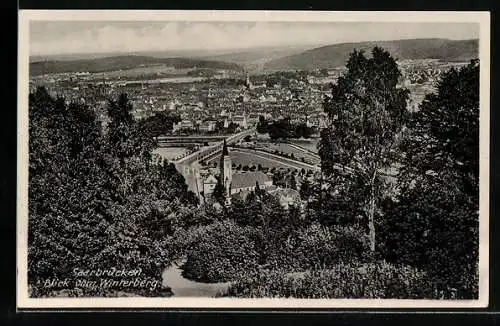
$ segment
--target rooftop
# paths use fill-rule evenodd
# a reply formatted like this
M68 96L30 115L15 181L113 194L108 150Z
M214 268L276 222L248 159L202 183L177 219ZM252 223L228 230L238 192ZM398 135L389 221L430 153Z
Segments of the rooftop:
M204 183L207 184L215 184L219 181L212 175L210 175L205 179Z

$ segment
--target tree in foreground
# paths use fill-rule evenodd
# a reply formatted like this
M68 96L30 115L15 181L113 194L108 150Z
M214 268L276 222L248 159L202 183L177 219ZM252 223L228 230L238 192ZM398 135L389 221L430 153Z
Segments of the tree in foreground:
M370 250L375 251L376 244L375 217L378 213L379 200L386 191L385 182L381 172L390 167L395 158L396 136L401 130L407 118L406 104L409 91L398 86L398 81L401 75L395 60L390 54L379 47L374 47L371 58L367 58L362 51L353 51L347 63L347 71L332 87L331 96L325 100L324 109L329 118L329 126L322 130L319 148L322 171L325 177L327 200L322 201L329 206L330 215L351 215L368 227L370 240Z
M172 256L167 239L197 200L188 192L184 179L171 164L154 165L150 158L151 143L140 132L130 114L131 108L125 96L109 103L110 124L105 134L93 109L85 106L73 104L67 105L63 98L54 99L42 88L29 96L29 112L30 120L29 177L28 280L32 297L49 295L55 291L68 291L71 296L107 296L122 290L144 295L158 295L159 286L153 289L116 289L101 287L79 287L71 283L67 289L57 289L44 286L47 280L70 278L75 281L74 269L93 270L108 270L112 268L130 270L142 270L141 277L161 286L161 272Z
M408 125L409 129L401 147L405 154L400 175L401 193L399 201L389 205L386 214L390 219L384 229L385 247L387 259L426 268L435 278L438 288L445 297L473 298L478 296L479 205L479 61L472 61L469 65L458 70L452 69L443 74L438 84L436 93L427 95L417 112L413 113Z

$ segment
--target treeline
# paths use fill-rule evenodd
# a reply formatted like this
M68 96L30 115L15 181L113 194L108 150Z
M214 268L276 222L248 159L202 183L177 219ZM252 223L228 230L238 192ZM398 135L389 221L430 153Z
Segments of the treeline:
M131 116L132 108L125 95L108 102L107 113L109 122L104 129L93 108L77 104L66 105L64 98L52 98L43 87L29 95L29 164L28 281L31 297L38 297L54 294L74 296L114 296L117 290L144 295L169 295L167 289L161 289L161 271L173 258L173 252L167 242L168 235L174 233L174 226L197 205L198 201L194 194L188 191L183 176L177 172L174 166L166 162L159 164L154 162L150 152L156 145L154 141ZM76 287L74 271L75 267L86 270L108 270L112 268L128 270L142 269L141 277L146 280L159 282L155 289L120 288L115 289ZM54 279L63 280L67 278L72 282L62 288L47 286ZM89 276L88 281L96 280Z
M70 60L59 60L34 62L30 63L30 75L36 76L36 75L60 73L88 72L92 73L131 69L140 67L146 65L161 65L171 66L177 69L199 68L200 69L221 69L238 71L242 71L242 67L234 63L210 60L206 60L189 58L160 58L145 56L139 56L130 55L126 56L117 56L92 59Z
M234 78L219 78L217 79L211 79L210 82L220 87L230 87L245 86L245 81L244 79Z
M270 138L273 139L301 138L310 138L314 134L315 130L313 127L308 127L306 123L301 123L295 124L291 123L290 119L286 118L271 122L266 120L263 116L260 116L256 129L258 133L269 133Z
M181 121L181 117L178 115L173 115L166 111L158 112L151 116L141 120L137 123L138 127L142 134L150 138L153 138L171 133L173 129L173 125Z
M307 83L308 81L307 77L308 73L307 71L281 71L272 73L266 75L265 79L266 87L272 87L277 84L283 87L290 87L290 81L293 80L301 81Z
M187 72L187 76L194 77L212 77L216 75L216 71L212 69L206 68L204 69L194 69Z

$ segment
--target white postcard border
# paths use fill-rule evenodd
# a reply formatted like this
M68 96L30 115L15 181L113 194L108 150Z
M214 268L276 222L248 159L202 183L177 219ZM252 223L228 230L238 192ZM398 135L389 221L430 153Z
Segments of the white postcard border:
M19 10L18 68L18 83L17 158L18 162L17 181L17 308L24 308L265 308L474 308L487 307L489 290L489 191L490 81L490 12L392 12L374 11L370 12L274 11L162 11L140 10ZM411 300L389 299L283 299L279 298L249 299L221 298L28 298L27 265L28 192L28 148L29 40L29 22L34 20L59 21L67 20L96 21L247 21L340 22L443 22L479 23L480 28L480 163L480 197L479 300Z

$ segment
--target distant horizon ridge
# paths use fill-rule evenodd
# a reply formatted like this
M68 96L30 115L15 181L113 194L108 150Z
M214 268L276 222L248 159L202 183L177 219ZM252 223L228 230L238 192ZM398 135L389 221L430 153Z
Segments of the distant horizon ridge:
M225 53L215 53L195 51L188 52L170 51L163 52L153 51L106 54L80 55L66 55L47 57L43 60L35 60L30 56L30 76L57 73L89 72L93 73L106 72L117 70L126 70L143 66L164 65L177 68L190 68L223 69L237 71L249 71L253 73L267 73L275 71L289 71L293 70L308 71L319 69L333 69L344 66L353 50L363 51L370 53L375 46L379 46L390 53L397 60L408 60L431 59L454 61L470 60L479 57L479 39L455 40L444 38L418 38L386 41L382 40L378 41L352 42L310 47L273 47L250 49L245 51Z
M211 49L189 49L171 50L167 49L163 50L148 50L126 51L120 50L109 52L110 51L100 52L72 52L62 53L40 54L30 54L29 58L41 57L80 56L99 56L99 58L105 58L102 56L106 54L106 58L112 57L129 56L143 56L154 57L153 53L164 53L173 52L171 53L193 52L218 53L214 55L221 55L238 53L255 51L258 50L278 48L284 49L289 48L299 48L307 46L312 46L309 50L318 49L331 46L337 46L353 44L384 42L418 41L433 40L443 40L455 42L468 41L476 41L480 38L461 39L439 38L435 37L433 38L410 38L383 40L358 41L321 44L286 45L280 46L260 46L244 48ZM184 58L185 56L180 55L169 57L172 58ZM203 57L203 53L198 56ZM32 61L32 63L38 62L40 61ZM61 59L55 59L56 61Z

